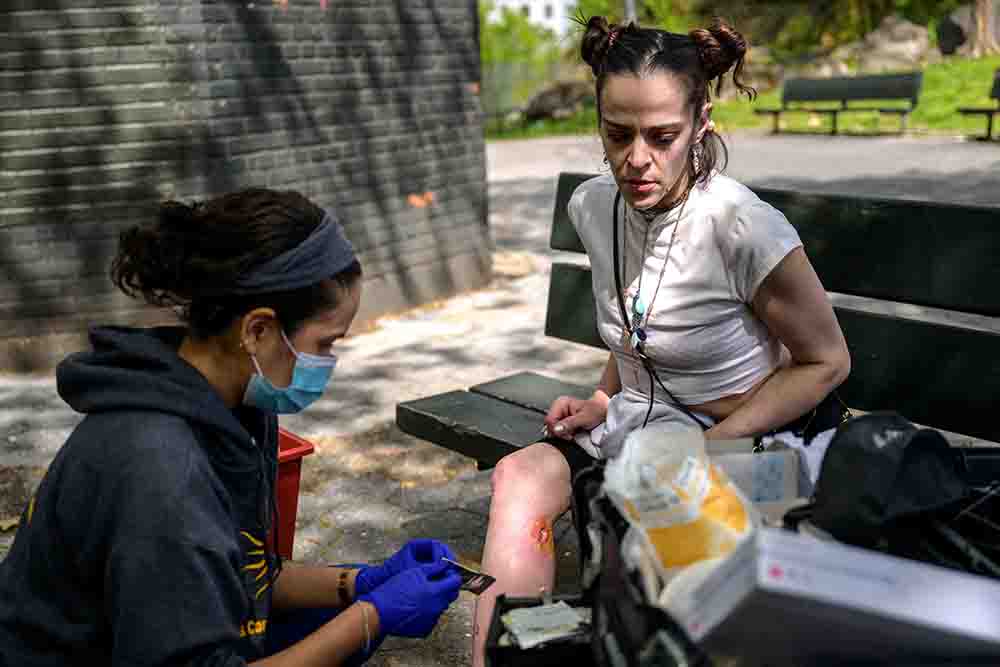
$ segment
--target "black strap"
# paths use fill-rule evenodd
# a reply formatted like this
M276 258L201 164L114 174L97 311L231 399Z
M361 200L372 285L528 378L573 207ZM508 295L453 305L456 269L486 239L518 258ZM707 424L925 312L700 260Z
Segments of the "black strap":
M624 301L620 271L620 259L618 230L619 226L618 222L619 218L618 212L621 200L621 192L617 191L615 197L613 207L613 264L617 303L618 303L623 325L630 337L633 332L627 316ZM659 377L652 362L644 352L636 350L636 356L639 358L651 379L650 404L643 426L645 426L652 409L653 393L652 379L656 382L668 396L674 405L700 426L704 432L710 428L685 405L676 398ZM639 271L643 270L641 263Z
M632 331L628 320L623 298L620 271L619 267L620 259L618 233L618 211L621 200L621 194L619 190L615 196L613 207L613 264L617 298L623 325L631 336Z

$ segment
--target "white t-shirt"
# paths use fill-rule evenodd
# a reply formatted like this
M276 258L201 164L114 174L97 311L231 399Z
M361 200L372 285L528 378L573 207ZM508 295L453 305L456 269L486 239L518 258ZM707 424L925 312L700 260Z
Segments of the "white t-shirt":
M716 174L704 185L693 188L686 203L647 222L645 216L629 208L623 198L619 206L619 252L625 263L622 277L626 311L631 317L633 297L640 287L639 267L643 257L641 292L648 316L643 325L648 337L644 347L660 378L678 400L690 406L746 391L777 368L785 352L780 342L749 307L762 281L786 255L801 244L798 234L781 212L759 199L752 191L729 177ZM613 205L617 187L611 175L602 175L580 184L570 201L567 210L590 259L599 333L617 360L623 391L615 399L609 411L626 409L626 405L614 406L615 400L639 403L644 415L650 379L640 363L626 348L615 285L612 246ZM606 426L633 424L621 414L611 414ZM670 402L657 386L654 396L658 402ZM675 224L679 225L670 249Z

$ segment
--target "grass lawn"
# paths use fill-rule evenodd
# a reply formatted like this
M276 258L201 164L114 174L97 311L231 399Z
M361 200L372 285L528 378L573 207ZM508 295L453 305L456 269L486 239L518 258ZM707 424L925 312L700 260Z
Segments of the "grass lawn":
M1000 67L1000 55L979 59L949 58L925 68L923 86L918 103L908 122L909 134L981 135L985 129L985 118L981 116L962 116L955 110L960 107L990 107L996 104L988 98L994 71ZM780 104L780 89L763 92L752 105L743 98L716 103L712 115L721 131L726 132L742 129L770 129L772 117L753 114L753 108L777 108ZM523 138L572 134L587 134L596 131L596 110L592 106L569 118L557 121L539 121L525 126L487 127L487 139ZM838 123L841 133L890 132L898 127L897 115L889 115L879 121L878 114L870 111L840 115ZM781 123L784 130L820 132L828 130L828 115L783 114Z

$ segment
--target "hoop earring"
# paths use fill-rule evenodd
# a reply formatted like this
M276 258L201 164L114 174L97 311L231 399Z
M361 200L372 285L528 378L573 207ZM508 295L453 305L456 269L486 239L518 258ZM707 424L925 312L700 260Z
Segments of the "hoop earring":
M702 146L700 142L693 147L691 152L692 156L692 165L694 173L697 174L701 171L701 158Z

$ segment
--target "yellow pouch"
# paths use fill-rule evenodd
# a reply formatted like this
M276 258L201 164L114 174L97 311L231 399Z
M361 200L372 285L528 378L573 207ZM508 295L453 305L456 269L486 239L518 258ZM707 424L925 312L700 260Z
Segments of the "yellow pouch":
M709 461L701 431L666 424L652 426L630 435L620 455L606 465L604 490L634 530L638 531L656 555L655 561L665 582L684 568L703 561L719 559L732 551L740 541L750 535L758 519L752 505L722 470Z

